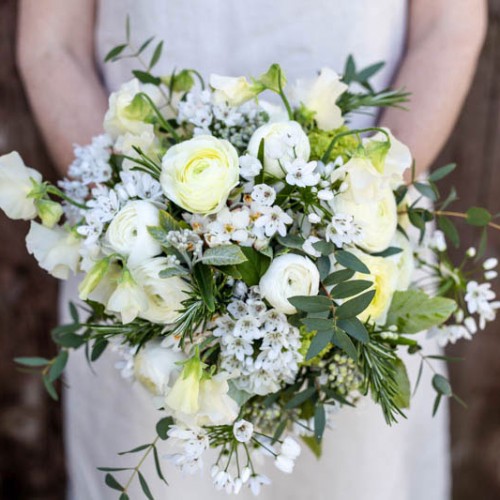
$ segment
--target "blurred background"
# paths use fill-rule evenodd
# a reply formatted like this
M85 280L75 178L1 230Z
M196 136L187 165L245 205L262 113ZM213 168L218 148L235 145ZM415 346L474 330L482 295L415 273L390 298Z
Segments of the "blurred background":
M49 334L57 319L57 281L38 268L34 260L26 253L24 239L28 229L27 224L9 222L2 212L0 221L0 500L55 500L64 498L65 480L60 404L49 400L38 378L18 372L12 360L15 356L28 355L50 357L54 351ZM473 343L462 342L449 349L449 355L464 357L465 361L450 366L451 377L455 392L467 402L468 409L451 402L451 433L453 488L453 500L499 500L500 493L500 324L497 320L488 330L477 333ZM486 207L493 213L500 213L500 0L490 0L488 32L474 83L457 125L436 166L455 161L460 166L448 179L449 186L455 185L462 198L453 206L459 210L475 204ZM34 165L47 178L53 180L57 177L33 121L15 64L15 38L17 2L13 0L0 0L0 155L18 149L28 165ZM490 236L487 255L500 258L500 236L498 232ZM464 249L479 236L472 228L462 225L461 232ZM500 295L500 281L496 280L496 294Z

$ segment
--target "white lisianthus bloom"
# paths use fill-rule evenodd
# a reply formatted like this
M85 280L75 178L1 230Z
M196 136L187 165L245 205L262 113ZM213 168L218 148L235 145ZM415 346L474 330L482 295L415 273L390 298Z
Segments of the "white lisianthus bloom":
M397 226L397 208L394 195L390 187L385 183L379 183L380 175L369 161L358 159L352 159L346 165L346 180L348 188L335 196L331 203L335 211L344 214L351 215L355 224L361 228L363 237L359 243L360 247L369 252L380 252L387 248L394 237Z
M392 189L395 189L404 182L403 179L403 175L406 170L411 167L412 161L412 156L408 147L393 136L389 129L385 128L384 129L389 136L390 142L390 146L383 162L381 174L388 179L388 181ZM387 138L385 134L379 131L371 137L363 139L363 145L365 145L376 142L386 142Z
M186 357L181 351L178 351L162 346L160 341L153 340L145 344L140 350L134 358L134 374L137 380L155 396L166 396L173 384L173 379L180 373L181 369L180 362L185 361Z
M160 180L165 196L179 206L192 213L210 214L218 212L225 205L230 192L238 183L240 170L237 150L227 141L207 135L200 135L192 139L172 146L163 157Z
M279 164L287 160L292 161L297 158L308 162L310 154L310 145L309 140L299 123L292 121L277 122L268 123L260 127L255 131L250 140L248 146L248 152L253 156L258 157L259 149L262 139L264 139L264 153L263 164L265 172L277 178L281 178L285 177L286 173L285 169Z
M177 275L169 278L160 278L159 275L162 270L170 267L168 258L162 257L158 257L145 260L138 266L132 269L132 273L136 281L144 290L147 296L148 302L148 306L146 310L141 312L139 316L154 323L163 324L170 324L176 321L179 317L182 306L182 301L188 298L189 285Z
M306 257L300 256L296 254L289 253L278 257L274 259L265 274L261 278L259 286L262 296L279 312L287 314L292 314L296 313L296 309L288 300L289 297L298 296L312 296L317 295L319 290L320 276L318 270L313 262Z
M39 184L42 180L42 176L39 172L25 165L20 155L16 151L0 157L0 207L10 219L16 219L29 220L36 217L37 213L34 198L28 198L28 195L34 186L32 180Z
M397 264L390 258L379 257L373 256L359 250L352 252L369 268L370 274L366 274L356 273L352 279L368 280L373 281L373 289L375 293L374 297L368 307L358 315L358 319L363 322L370 320L378 324L384 324L386 319L387 313L391 303L394 292L397 290L398 272Z
M80 257L80 244L81 240L72 233L60 227L48 228L35 222L31 222L30 229L26 237L26 244L29 253L35 256L40 266L56 278L64 280L68 279L70 271L76 274Z
M237 77L221 76L223 75L211 74L209 80L210 86L214 89L213 96L215 103L226 103L230 106L239 106L245 102L257 96L263 88L261 86L250 83L244 76Z
M316 78L312 80L298 80L292 92L293 101L299 104L303 104L307 109L315 112L315 119L319 129L327 131L336 129L342 126L344 122L341 110L336 104L337 99L348 89L348 86L340 80L340 76L330 68L324 67Z
M127 324L131 322L148 308L148 299L146 294L142 288L136 283L128 269L124 268L119 279L116 287L109 298L106 307L107 311L117 314L120 317L123 324Z
M410 242L401 232L397 231L394 239L390 246L403 249L401 250L403 251L388 258L395 262L398 270L398 276L396 282L396 290L404 291L409 288L412 278L415 266L413 252L413 248Z
M157 86L148 84L141 84L137 78L123 84L118 91L111 93L109 100L109 107L104 119L104 130L114 139L128 132L134 135L140 135L144 132L152 132L153 125L145 122L145 119L149 117L153 112L149 103L144 100L139 98L135 100L134 99L138 93L146 93L157 106L161 105L163 98L160 91Z
M144 260L161 253L161 245L148 233L148 226L157 226L159 222L159 211L157 207L151 203L141 200L129 201L120 211L119 211L111 222L106 233L106 239L107 243L112 250L123 256L128 257L128 264L131 266L136 266Z

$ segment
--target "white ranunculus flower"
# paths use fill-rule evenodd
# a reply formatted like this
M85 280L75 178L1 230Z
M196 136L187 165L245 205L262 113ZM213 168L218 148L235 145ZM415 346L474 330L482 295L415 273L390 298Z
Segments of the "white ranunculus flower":
M127 324L131 322L148 308L148 299L146 294L142 288L135 282L129 270L125 268L122 271L121 275L117 281L117 286L111 294L106 305L107 311L114 313L120 317L123 324Z
M109 107L104 119L104 130L114 139L128 132L134 135L140 135L145 132L153 132L153 125L144 121L153 113L150 104L142 99L133 100L137 94L144 93L149 96L156 106L160 106L163 99L160 91L157 86L149 84L141 84L137 78L123 84L118 91L111 93L109 100Z
M317 124L320 129L328 131L341 127L344 122L340 108L336 104L337 99L347 90L348 86L344 83L340 81L340 76L330 68L325 67L321 69L319 74L314 80L298 80L292 92L293 100L298 104L302 103L307 109L315 112L315 119Z
M239 183L239 161L238 152L228 141L219 139L208 135L201 135L189 140L172 146L163 157L160 180L165 196L179 206L192 213L210 214L218 212L225 205L230 192Z
M16 151L5 155L0 156L0 207L10 219L18 219L29 220L36 217L37 212L33 198L26 197L34 187L31 178L37 183L42 182L42 177L39 172L25 165L20 155Z
M214 90L213 96L216 103L226 103L230 106L239 106L245 102L257 96L262 88L249 82L246 77L242 76L238 77L233 77L211 74L209 80L210 85Z
M401 248L403 251L390 257L388 257L396 263L398 274L396 282L396 290L404 291L408 289L411 283L413 274L415 267L413 252L413 248L410 242L401 232L397 231L394 239L390 246Z
M182 307L182 301L187 299L190 287L183 279L178 276L167 278L160 278L159 275L161 271L169 267L167 258L161 257L144 260L139 266L133 268L132 273L136 281L145 290L148 300L148 308L139 316L154 323L163 324L170 324L176 321L179 317L179 312Z
M115 152L134 158L139 158L138 154L132 147L138 147L150 158L155 159L155 154L159 148L158 140L155 135L152 128L151 128L137 135L126 132L124 135L120 135L114 145ZM122 164L122 170L127 171L136 166L138 164L128 158L124 158Z
M262 278L259 285L262 296L279 312L287 314L293 314L297 311L288 300L289 297L298 296L313 296L317 295L319 290L320 276L318 270L313 262L306 257L300 256L296 254L289 253L275 258Z
M388 310L390 306L394 292L397 290L398 268L395 262L390 258L372 256L360 250L353 252L370 270L370 275L358 273L354 275L353 279L369 280L373 281L375 293L374 297L368 308L358 315L359 319L364 322L369 319L378 324L384 324Z
M299 123L292 121L277 122L267 123L256 130L249 141L248 148L248 153L258 158L259 149L262 139L264 139L264 160L263 164L265 172L277 178L284 178L287 172L280 165L286 161L290 161L296 158L308 161L310 154L310 145L309 140Z
M397 226L397 208L394 195L390 187L385 182L380 182L380 175L369 161L360 159L352 159L345 166L347 189L336 195L331 204L335 211L353 216L354 222L362 228L363 238L359 246L369 252L380 252L387 248L394 237Z
M106 233L106 239L107 243L112 250L127 258L128 264L133 267L139 264L144 260L157 255L161 253L161 245L148 233L148 226L157 226L159 223L159 211L157 207L147 201L135 200L127 203L118 213L111 222Z
M56 278L64 280L68 279L70 270L76 275L80 258L80 240L71 232L67 231L60 227L48 228L42 225L32 221L29 232L26 237L26 244L29 253L34 255L40 266Z
M383 164L383 171L380 172L383 176L387 178L392 189L395 189L404 182L403 177L404 172L412 166L412 156L408 147L404 144L395 138L388 128L384 128L390 139L390 146L384 161ZM365 145L376 141L383 142L387 141L387 137L383 132L378 132L371 137L363 139L363 144Z
M186 356L181 352L162 346L160 341L154 340L146 343L140 350L134 358L134 373L137 380L144 386L155 396L166 396L174 382L174 378L178 376L182 368L178 363L186 360Z

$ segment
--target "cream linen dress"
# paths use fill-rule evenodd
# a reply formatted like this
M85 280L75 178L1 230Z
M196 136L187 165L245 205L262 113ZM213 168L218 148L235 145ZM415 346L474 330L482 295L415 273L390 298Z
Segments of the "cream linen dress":
M407 27L407 1L401 0L99 0L96 24L97 61L102 61L105 53L124 39L125 14L130 13L133 39L140 43L152 34L165 41L164 56L157 72L170 72L174 68L196 68L206 75L212 72L227 75L260 75L271 63L280 62L290 82L298 77L312 77L323 65L341 71L348 54L353 54L360 66L386 60L386 65L374 81L378 89L390 84L404 49ZM344 409L335 418L335 428L325 434L323 458L318 462L305 446L292 475L281 474L269 460L267 468L273 484L262 489L261 500L289 500L309 498L319 500L441 500L448 498L449 477L446 406L442 408L435 419L431 417L433 394L428 373L423 379L406 420L392 428L386 426L379 408L368 400L358 409ZM135 465L140 455L117 457L116 453L151 441L154 436L154 424L161 415L154 410L149 396L137 383L130 385L113 366L118 359L109 351L94 365L95 375L88 367L81 352L72 356L67 372L68 389L65 395L65 429L69 479L69 498L73 500L103 500L117 498L117 493L104 486L102 473L96 471L97 466ZM226 498L225 493L215 491L211 483L207 462L204 476L182 476L168 461L163 464L170 487L157 480L153 464L147 461L144 472L156 498L181 500ZM130 64L126 61L101 66L103 78L110 91L130 78ZM66 303L76 295L76 283L70 282L63 287L61 306L63 319L67 319ZM352 122L358 127L373 124L374 117L358 114ZM418 359L410 359L410 376L414 381L418 365ZM144 497L136 484L130 491L132 499ZM251 498L251 492L245 488L239 498ZM432 344L426 352L437 352Z

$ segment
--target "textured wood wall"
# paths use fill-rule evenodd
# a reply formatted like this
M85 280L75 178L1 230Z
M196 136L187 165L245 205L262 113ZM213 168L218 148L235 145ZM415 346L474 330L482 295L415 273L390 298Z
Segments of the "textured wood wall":
M11 358L20 355L50 355L53 350L47 334L56 321L57 283L40 270L26 253L24 243L27 225L10 222L0 213L0 500L54 500L64 498L64 472L60 406L49 400L37 378L17 372ZM450 350L452 354L465 356L465 362L450 367L455 390L468 402L468 411L452 403L452 443L454 500L492 500L500 497L500 328L498 324L477 335L473 343L461 343ZM500 0L490 0L490 20L488 34L475 81L463 112L454 132L438 163L457 161L460 167L451 179L463 197L458 205L465 207L475 204L486 206L495 213L500 212ZM14 63L16 0L0 0L0 149L0 154L18 149L28 163L42 170L45 177L54 179L55 175L31 116ZM489 253L500 258L500 234L490 240ZM462 234L469 242L474 235L464 227Z

